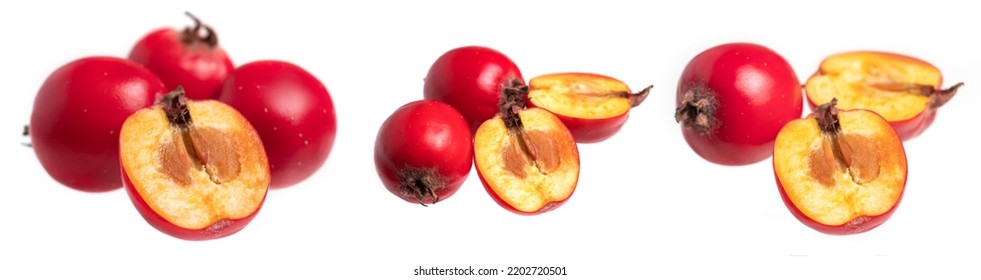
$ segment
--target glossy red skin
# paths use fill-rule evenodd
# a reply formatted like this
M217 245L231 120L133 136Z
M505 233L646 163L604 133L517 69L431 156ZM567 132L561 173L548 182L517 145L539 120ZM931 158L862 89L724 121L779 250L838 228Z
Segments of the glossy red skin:
M281 188L294 185L313 175L327 160L336 137L336 119L334 106L328 90L317 78L298 66L287 62L267 60L254 62L243 65L234 71L223 84L219 100L238 110L253 126L259 134L268 155L271 174L270 188Z
M181 41L181 31L169 28L162 28L148 34L138 41L129 54L129 59L142 64L160 77L169 90L179 86L183 86L187 97L194 100L213 99L217 97L219 88L224 80L234 69L233 64L226 52L220 45L213 48L202 42L196 42L188 44Z
M495 116L499 110L498 106L502 95L502 85L510 85L514 80L524 84L520 71L513 61L503 54L493 49L479 46L467 46L450 50L438 58L431 67L425 79L424 88L424 99L440 101L449 104L459 111L468 122L472 134L485 121Z
M152 72L135 63L116 57L88 57L73 61L59 68L48 77L36 96L29 127L33 148L41 164L50 176L60 183L78 190L92 192L103 192L121 188L118 157L119 153L118 134L125 119L135 111L153 105L158 95L166 92L164 85Z
M905 180L903 190L892 208L882 214L875 216L861 216L847 223L837 226L831 226L820 223L808 217L799 210L789 198L780 181L777 177L777 185L782 199L786 206L795 217L804 224L820 232L833 235L844 235L855 234L865 232L875 228L879 226L889 219L894 212L898 207L905 191Z
M426 197L421 201L412 195L406 195L402 193L397 173L402 168L408 166L419 168L434 168L437 174L446 180L445 186L434 191L441 202L452 196L462 185L469 174L473 163L472 137L466 121L459 112L452 107L442 102L429 100L421 100L409 103L396 110L382 125L376 137L375 150L375 162L376 170L385 187L392 193L408 202L428 204L434 203L432 197Z
M937 109L928 106L926 109L910 119L895 121L889 121L890 124L896 131L901 140L906 141L922 134L934 121L936 117ZM814 101L808 98L809 107L813 110L819 105L815 104Z
M716 46L705 51L693 58L686 67L678 83L676 106L680 106L684 93L694 86L703 85L713 91L720 105L715 115L720 125L705 136L692 129L682 128L684 137L695 152L708 161L724 165L744 165L758 162L771 156L776 135L785 124L801 117L803 103L801 85L791 66L778 54L763 46L746 43L734 43Z
M624 114L608 118L600 119L586 119L567 116L552 112L556 116L557 116L571 133L577 143L595 143L603 141L611 137L619 131L626 122L629 115L629 110ZM532 98L529 103L529 107L536 107Z
M563 200L550 202L546 204L539 210L532 212L526 212L516 209L501 198L489 185L484 178L484 176L478 166L477 171L478 175L485 190L499 206L513 213L526 216L532 216L551 211L558 208L571 198L575 191L574 188L570 196Z
M173 224L165 219L153 210L138 193L125 171L120 167L121 172L126 191L132 202L141 215L151 226L164 233L180 239L196 241L216 239L228 236L239 231L252 221L262 207L266 197L265 193L262 200L254 212L247 216L240 219L227 219L217 222L211 226L201 229L188 229Z

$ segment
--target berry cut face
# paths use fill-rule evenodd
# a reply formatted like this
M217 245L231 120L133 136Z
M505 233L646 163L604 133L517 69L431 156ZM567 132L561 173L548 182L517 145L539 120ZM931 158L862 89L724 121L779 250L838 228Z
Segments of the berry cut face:
M497 201L510 210L523 214L533 214L547 211L559 206L571 196L577 185L579 173L579 156L577 147L571 135L558 118L543 109L533 108L518 112L523 128L518 132L509 128L499 116L482 124L474 139L475 163L487 190Z
M504 94L498 105L499 111L493 118L486 121L478 128L474 137L474 161L480 178L486 190L496 202L504 208L518 214L533 215L550 211L564 204L573 193L577 186L580 166L578 148L571 133L565 126L562 121L549 111L539 108L527 108L528 88L518 83L504 89Z
M892 125L903 139L910 139L922 133L933 121L938 109L951 100L963 83L959 83L946 89L942 88L942 74L938 68L922 60L899 54L869 51L862 51L835 54L822 61L818 71L810 77L805 85L807 96L812 108L836 98L839 109L867 109L880 115Z
M622 81L603 75L588 73L556 73L534 77L529 82L529 106L544 108L557 116L571 132L578 143L593 143L602 141L616 134L626 122L630 110L639 105L645 100L651 88L651 86L635 93Z
M837 110L834 101L818 107L811 116L788 123L778 135L774 148L773 165L781 195L791 212L806 225L828 234L852 234L866 231L881 225L892 213L898 205L905 188L907 172L907 164L903 145L895 131L882 117L868 110Z
M136 112L127 119L120 134L120 159L126 188L135 206L149 223L163 232L179 238L194 240L218 238L229 235L243 228L257 213L264 201L270 179L268 161L258 134L240 114L232 108L217 101L189 101L180 89L164 97L160 104Z

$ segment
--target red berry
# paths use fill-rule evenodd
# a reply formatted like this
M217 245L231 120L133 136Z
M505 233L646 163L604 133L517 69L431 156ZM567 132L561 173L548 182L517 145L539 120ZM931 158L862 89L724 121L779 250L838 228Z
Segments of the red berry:
M181 31L171 28L161 28L146 35L136 43L129 55L129 59L142 64L160 77L169 90L179 86L183 87L188 98L198 100L215 98L221 84L228 75L234 70L234 66L226 52L218 43L217 35L210 26L202 24L199 19L188 13L195 23L194 27L186 27Z
M230 105L246 117L260 135L269 160L271 175L270 187L276 188L294 185L310 177L324 164L330 153L336 136L336 120L335 111L331 97L326 87L313 75L296 65L281 61L257 61L240 66L228 78L222 86L219 100Z
M685 139L695 152L705 159L715 163L727 165L743 165L758 162L771 156L776 135L785 123L801 117L802 109L801 85L790 65L778 54L763 46L745 43L733 43L713 47L699 54L690 61L678 82L676 120L681 124Z
M33 148L40 162L49 175L61 184L84 191L109 191L122 186L118 155L120 129L125 119L135 111L152 105L158 95L166 92L163 83L150 71L131 61L113 57L87 57L69 63L59 68L46 79L36 97L29 126L29 131Z
M489 48L477 46L468 46L451 50L439 57L431 67L426 77L424 85L424 99L440 101L449 104L459 111L467 121L472 131L476 130L483 122L494 117L497 112L503 95L502 91L504 87L524 85L524 81L518 68L510 59L500 52Z
M406 104L398 109L382 124L377 136L375 146L375 163L378 174L386 188L395 195L409 202L428 204L447 199L459 189L469 174L473 160L472 140L469 127L460 113L452 107L442 102L427 100L421 100Z

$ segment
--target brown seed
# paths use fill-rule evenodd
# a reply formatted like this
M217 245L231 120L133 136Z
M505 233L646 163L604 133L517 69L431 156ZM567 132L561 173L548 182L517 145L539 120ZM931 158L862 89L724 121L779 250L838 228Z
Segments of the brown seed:
M844 162L848 167L848 171L855 183L862 184L873 181L880 175L880 165L878 161L880 153L876 140L862 135L850 134L843 134L838 138Z
M233 180L239 175L240 169L239 157L233 146L231 139L228 135L217 129L209 127L194 126L189 129L189 134L195 152L197 157L212 181L219 184Z
M818 149L812 150L808 157L808 165L811 177L816 179L823 185L829 187L834 186L834 175L837 171L837 164L830 139L826 138L821 141L821 145Z
M503 146L503 166L505 170L520 178L525 178L527 174L524 169L528 162L526 157L522 151L519 143L515 140L513 136L508 137L509 142Z
M190 172L192 164L182 137L180 133L173 133L172 141L167 142L158 149L157 153L160 160L160 169L171 178L179 184L184 185L188 185L191 181Z
M561 161L554 143L554 137L543 131L535 130L526 130L523 134L523 139L528 150L530 158L534 161L535 165L542 173L547 174L556 170L560 165Z

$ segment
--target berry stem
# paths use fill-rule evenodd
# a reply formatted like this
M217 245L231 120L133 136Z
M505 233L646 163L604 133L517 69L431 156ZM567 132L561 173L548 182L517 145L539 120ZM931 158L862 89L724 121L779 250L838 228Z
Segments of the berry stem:
M636 107L642 103L646 99L654 85L650 85L642 90L636 93L625 93L625 97L629 98L630 103L631 107Z
M641 104L648 96L650 91L653 87L653 85L649 85L641 91L634 93L627 91L605 92L575 92L575 94L583 95L587 96L604 97L610 97L625 98L629 99L630 107L635 107Z
M26 142L22 142L21 144L26 147L32 147L32 143L30 141L30 132L29 125L24 125L23 131L22 134L23 137L27 138L27 140Z
M956 93L959 88L965 84L962 82L960 82L947 89L937 90L933 91L930 95L931 99L931 105L930 103L931 108L938 108L942 106L948 102Z
M185 44L202 43L206 44L210 48L215 48L218 44L218 39L216 34L210 26L202 23L201 20L189 12L184 13L193 20L194 26L184 28L182 35L182 40ZM202 35L202 28L204 32Z
M885 83L877 83L871 84L871 87L882 90L897 92L901 92L929 97L931 100L930 107L934 109L942 106L948 102L956 93L959 88L965 84L962 82L958 83L946 89L938 89L931 85L911 83L905 83L887 82Z

